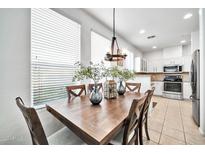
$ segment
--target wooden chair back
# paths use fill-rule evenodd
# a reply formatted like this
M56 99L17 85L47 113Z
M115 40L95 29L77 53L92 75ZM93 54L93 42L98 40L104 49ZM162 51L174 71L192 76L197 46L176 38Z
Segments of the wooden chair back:
M88 89L89 93L91 93L95 85L96 84L88 84ZM97 85L97 89L100 90L104 91L103 90L103 86L102 83L98 83Z
M66 88L68 96L69 101L72 97L76 97L81 96L81 95L84 91L85 96L86 94L86 89L85 85L76 85L72 86L67 86ZM76 90L81 90L77 93L76 94Z
M149 104L150 106L151 101L155 88L154 86L152 89L153 90L148 90L144 93L148 95L147 99L142 109L142 110L139 121L142 126L143 124L145 121L146 119L147 121L147 119L149 108Z
M20 109L24 117L30 132L32 140L33 145L48 145L48 142L44 131L42 125L35 109L34 108L26 107L25 106L21 98L19 97L16 98L16 103L17 105Z
M135 91L139 93L140 92L141 84L142 83L136 83L126 82L126 89L128 89L130 91L134 92Z
M133 100L131 107L129 111L129 113L126 119L125 124L123 139L123 140L122 144L126 145L128 144L132 144L138 139L138 135L136 131L139 124L139 116L142 110L142 107L146 101L148 96L148 94L146 94L139 99L137 99Z

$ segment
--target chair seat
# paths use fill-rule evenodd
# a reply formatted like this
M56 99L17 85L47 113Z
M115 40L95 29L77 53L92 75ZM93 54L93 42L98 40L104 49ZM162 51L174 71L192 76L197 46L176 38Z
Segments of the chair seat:
M122 129L110 142L111 144L118 145L122 145L123 137L124 129Z
M124 129L122 129L111 141L110 143L116 145L122 145L124 132ZM129 136L128 139L129 142L130 140L133 136L134 135L134 131L132 131Z
M48 137L48 140L49 144L54 145L82 145L86 143L84 142L69 129L66 127L65 127L61 129L55 133Z

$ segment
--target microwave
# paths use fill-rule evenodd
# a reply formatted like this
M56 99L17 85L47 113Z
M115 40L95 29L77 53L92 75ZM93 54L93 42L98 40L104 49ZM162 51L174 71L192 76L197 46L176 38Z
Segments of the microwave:
M163 69L164 73L182 73L182 65L171 65L167 66L164 66Z

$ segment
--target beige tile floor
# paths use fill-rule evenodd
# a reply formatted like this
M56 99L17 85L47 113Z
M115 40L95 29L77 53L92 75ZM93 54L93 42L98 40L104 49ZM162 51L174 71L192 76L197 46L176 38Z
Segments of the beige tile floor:
M186 101L176 100L169 99L155 96L153 96L153 101L157 102L157 105L151 113L149 117L149 127L150 141L146 140L146 136L144 134L144 144L153 145L157 144L164 145L182 145L189 144L187 145L196 144L205 144L205 137L201 135L198 128L194 122L192 118L192 106L190 101Z

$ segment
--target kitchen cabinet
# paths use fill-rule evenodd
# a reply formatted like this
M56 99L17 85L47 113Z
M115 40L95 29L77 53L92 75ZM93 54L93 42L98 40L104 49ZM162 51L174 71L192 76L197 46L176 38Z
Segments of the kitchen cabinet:
M163 50L163 58L166 59L175 58L182 57L182 46L180 45L181 46L176 46L165 48Z
M182 50L183 52L182 47L183 46L177 46L173 47L165 48L164 47L163 52L164 65L183 65Z
M183 68L183 72L190 72L191 62L191 56L185 56L183 60L184 63Z
M182 71L185 72L189 72L190 71L191 61L191 56L186 56L178 58L164 59L164 66L169 65L182 65L183 66Z
M184 63L184 61L182 57L177 57L179 58L174 58L166 59L162 60L165 62L163 63L166 67L166 65L183 65Z
M163 60L159 59L157 60L151 60L147 62L147 68L148 72L163 72Z
M157 68L156 72L163 72L163 60L160 59L156 61L156 68Z
M135 71L138 72L147 72L147 60L145 59L140 57L136 57L135 60Z
M146 53L144 56L147 60L146 59L147 65L147 71L150 72L163 72L163 67L169 65L181 65L183 66L182 71L185 72L189 72L191 63L191 45L186 45L184 46L177 46L173 47L165 48L162 50L150 53Z
M190 82L183 82L183 98L185 99L189 99L191 95L192 91L191 89Z
M151 89L151 76L149 75L136 75L134 79L126 81L129 82L141 83L140 93L141 91L141 93L145 93L148 89Z
M154 87L155 87L154 95L162 96L163 89L164 83L165 82L159 81L155 81L153 82L152 82L151 86Z

